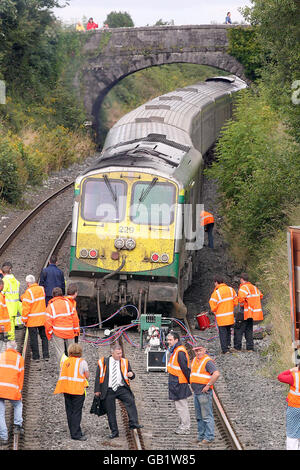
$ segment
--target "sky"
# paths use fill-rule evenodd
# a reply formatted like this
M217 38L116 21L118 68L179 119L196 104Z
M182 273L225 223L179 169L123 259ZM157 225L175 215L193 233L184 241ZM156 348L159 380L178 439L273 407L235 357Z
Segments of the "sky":
M60 9L53 9L55 16L68 23L74 23L84 17L93 17L94 21L101 27L108 13L112 11L120 11L129 13L136 27L151 25L155 24L159 19L170 22L172 19L175 25L190 25L220 23L224 23L226 14L230 10L232 21L236 21L240 22L244 19L238 11L238 7L251 6L251 0L212 0L208 1L200 0L68 0L70 5ZM60 0L61 5L65 4L65 0Z

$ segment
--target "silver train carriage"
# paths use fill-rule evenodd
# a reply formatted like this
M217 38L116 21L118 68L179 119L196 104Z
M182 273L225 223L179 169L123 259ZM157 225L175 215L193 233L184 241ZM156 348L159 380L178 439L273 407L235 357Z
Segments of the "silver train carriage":
M203 244L203 234L199 221L199 209L201 205L201 187L203 164L203 156L214 144L223 125L232 115L233 97L236 92L246 87L246 83L234 76L210 78L203 82L165 94L146 103L122 117L109 131L100 157L95 165L76 179L72 226L69 282L76 282L79 288L78 297L81 316L87 318L93 310L100 321L114 309L129 303L135 305L141 313L161 309L169 314L184 318L186 310L182 300L184 292L191 284L193 273L197 268L197 255Z

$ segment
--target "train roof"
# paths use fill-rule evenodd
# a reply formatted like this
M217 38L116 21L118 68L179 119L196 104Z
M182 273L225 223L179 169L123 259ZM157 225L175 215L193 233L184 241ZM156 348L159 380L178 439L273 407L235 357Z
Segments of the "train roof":
M190 128L193 117L201 111L213 104L216 100L230 98L231 93L247 86L246 83L237 77L230 76L228 77L213 77L204 82L200 82L192 86L185 87L155 98L125 115L111 128L106 139L103 150L104 152L121 144L132 140L144 138L151 134L160 134L165 135L168 140L190 146L192 145L190 137L191 130Z
M219 100L230 100L232 93L246 87L246 83L237 77L228 76L226 77L212 77L205 82L201 82L191 86L179 89L161 96L157 97L125 115L112 127L107 136L101 156L94 166L88 169L84 174L100 169L111 167L135 167L152 169L168 175L176 177L178 166L183 173L190 173L200 165L202 156L194 147L191 138L191 128L194 116L204 112Z

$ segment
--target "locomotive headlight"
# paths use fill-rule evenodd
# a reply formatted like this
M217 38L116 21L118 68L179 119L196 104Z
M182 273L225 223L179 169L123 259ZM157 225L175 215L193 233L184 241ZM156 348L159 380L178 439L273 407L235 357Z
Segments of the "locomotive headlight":
M94 258L98 257L98 251L94 249L91 249L89 252L89 256L90 258Z
M81 249L80 252L80 257L83 258L87 258L89 254L88 250L86 249Z
M169 261L169 255L165 253L161 255L161 262L166 263Z
M124 248L125 244L125 240L121 238L117 238L114 243L115 248L119 250L123 248Z
M135 240L131 238L125 240L125 245L126 249L131 250L133 250L135 248L136 244Z

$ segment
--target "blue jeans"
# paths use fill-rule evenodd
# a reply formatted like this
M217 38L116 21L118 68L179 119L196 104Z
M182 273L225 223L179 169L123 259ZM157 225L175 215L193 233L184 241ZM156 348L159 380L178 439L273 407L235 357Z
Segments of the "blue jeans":
M1 398L0 399L0 438L6 440L8 439L8 433L5 418L5 400ZM14 423L15 425L19 425L21 426L23 422L22 415L22 411L23 407L22 404L22 400L7 400L11 402L14 408Z
M198 394L194 394L194 402L197 422L198 428L198 438L200 442L204 439L211 442L214 438L214 420L212 402L212 390L208 391L210 392Z

